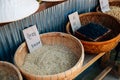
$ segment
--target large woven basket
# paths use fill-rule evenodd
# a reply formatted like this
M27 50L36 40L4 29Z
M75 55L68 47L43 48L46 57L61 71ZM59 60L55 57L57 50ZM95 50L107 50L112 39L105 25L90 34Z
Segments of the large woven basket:
M116 6L120 7L120 0L109 0L109 5L112 6ZM101 12L100 6L99 5L96 9L97 12Z
M83 44L85 51L89 53L93 53L96 54L102 52L106 52L111 50L117 45L120 40L120 24L117 19L109 15L97 12L93 12L89 13L81 14L79 17L82 25L84 25L90 22L91 22L103 25L104 26L111 29L115 35L107 37L110 39L108 39L103 41L97 42L93 42L87 41L81 38L79 38ZM69 23L68 21L66 28L67 33L72 34L71 29L70 21Z
M4 77L9 75L11 75L11 78L14 77L14 78L14 80L23 80L22 77L22 76L19 70L12 64L8 62L2 61L0 61L0 69L5 70L3 71L7 73L1 73L4 74ZM2 79L3 80L0 76L0 80ZM13 76L17 76L15 77ZM5 79L6 78L4 78L4 79ZM10 79L10 80L11 80L12 79Z
M44 44L51 45L61 44L67 47L72 51L77 54L74 54L79 58L78 62L75 65L75 66L68 70L64 72L53 75L43 75L45 76L38 75L34 75L27 72L20 67L24 62L25 57L28 52L27 46L25 42L22 44L20 46L17 50L15 54L14 61L15 63L18 67L24 76L27 80L71 80L76 77L79 73L81 69L82 63L83 65L84 55L84 50L82 45L80 41L76 38L71 35L65 33L55 32L50 32L52 33L48 33L42 34L40 35L42 43Z

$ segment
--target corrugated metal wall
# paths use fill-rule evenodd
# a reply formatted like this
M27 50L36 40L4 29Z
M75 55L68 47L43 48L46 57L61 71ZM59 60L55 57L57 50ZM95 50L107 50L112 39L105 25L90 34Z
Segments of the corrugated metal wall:
M22 20L8 24L9 25L1 26L0 29L0 60L4 60L6 61L13 62L13 60L14 54L19 45L24 41L24 38L22 32L23 29L32 25L37 25L37 27L39 31L39 33L42 33L54 31L65 32L65 28L67 21L68 23L68 19L67 15L75 11L78 11L79 14L82 13L93 11L97 5L98 4L98 0L69 0L65 2L52 7L35 14L28 17Z

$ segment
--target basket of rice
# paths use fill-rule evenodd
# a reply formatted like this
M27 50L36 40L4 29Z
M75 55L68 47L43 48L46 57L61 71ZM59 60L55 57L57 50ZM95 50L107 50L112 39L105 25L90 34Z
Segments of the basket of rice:
M102 39L104 40L93 42L95 41L89 41L82 38L79 38L81 41L84 47L85 51L86 52L92 54L90 53L95 54L97 54L102 52L106 52L111 50L117 45L120 40L120 24L117 19L109 15L98 12L89 12L91 13L80 14L79 17L82 25L85 25L92 22L92 23L96 23L104 26L105 27L106 27L112 30L111 34L107 35L106 38ZM70 22L68 22L66 26L66 29L67 33L71 34L77 37L79 36L74 35L72 32Z
M23 80L21 74L17 68L12 64L8 62L4 61L0 61L0 80Z
M120 0L110 0L109 3L110 10L105 12L105 13L110 15L118 19L119 21L120 19ZM100 7L97 7L96 10L97 12L101 12L101 11Z
M40 34L40 36L43 46L31 53L28 53L28 51L27 46L25 42L21 44L19 48L17 50L14 57L14 61L15 63L18 67L22 73L24 77L28 80L71 80L75 78L79 73L81 69L82 63L83 65L84 55L84 51L83 47L81 43L78 39L71 35L65 33L57 32L52 32L48 33Z

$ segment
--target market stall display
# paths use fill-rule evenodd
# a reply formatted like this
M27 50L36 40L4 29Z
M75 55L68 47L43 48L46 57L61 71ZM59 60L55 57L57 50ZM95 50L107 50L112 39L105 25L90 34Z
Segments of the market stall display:
M87 41L82 38L82 37L78 35L74 35L79 38L83 44L84 47L86 52L96 54L96 53L105 52L112 50L114 47L115 49L115 47L120 40L120 31L119 27L120 25L119 21L115 18L109 15L97 12L92 12L90 13L80 14L79 19L80 17L81 24L83 25L87 24L91 22L95 23L100 24L112 30L111 34L107 35L109 37L103 38L104 39L98 42ZM66 24L66 29L67 33L72 34L73 34L71 30L71 27L69 21L67 25Z
M33 25L36 25L38 30L41 35L44 35L41 33L49 34L46 32L53 32L57 31L61 32L65 32L66 24L68 20L68 14L69 14L75 11L78 11L78 13L85 13L93 11L98 5L98 0L88 0L90 1L84 0L60 0L62 1L54 0L43 0L45 1L39 0L33 0L38 4L36 5L40 4L36 1L42 2L41 3L38 10L37 7L35 11L32 13L36 13L30 16L29 15L16 20L4 22L0 23L0 60L13 62L13 58L15 62L15 63L25 78L25 80L72 80L74 77L74 80L87 79L91 79L91 80L95 79L95 77L98 74L94 75L93 76L94 71L97 71L99 75L99 72L95 68L91 69L90 74L94 77L90 78L87 76L89 73L86 73L89 69L87 69L91 66L94 66L99 60L102 56L105 60L108 60L109 53L105 52L103 52L106 50L104 48L109 48L109 50L111 50L110 48L116 45L112 42L115 42L117 46L119 35L117 35L119 31L119 28L117 28L116 36L110 36L112 34L106 34L112 38L113 39L108 40L108 38L105 34L104 38L102 33L101 39L97 34L94 36L89 35L94 39L90 40L80 40L83 42L90 42L94 41L98 44L92 44L97 46L95 46L89 45L88 43L84 43L84 45L88 45L87 49L88 48L89 48L93 51L97 51L100 53L94 55L86 54L84 60L83 54L80 53L84 51L78 50L79 46L74 45L78 45L77 40L74 44L69 42L71 41L65 38L65 36L59 37L61 38L55 37L55 42L59 42L61 43L58 45L52 45L50 44L54 44L52 36L51 40L47 38L46 40L45 38L49 36L46 36L44 39L49 45L45 45L41 48L42 50L39 49L32 53L27 53L29 52L25 42L22 44L24 40L23 36L21 31L27 27L29 27ZM109 32L113 32L113 28L108 28L105 26L107 25L111 26L115 25L114 26L114 27L118 25L117 22L115 22L113 18L109 18L110 20L107 18L100 19L98 18L102 16L100 15L97 16L98 19L95 19L98 23L97 24L101 23L103 24L106 23L107 24L102 26L106 28L112 30ZM96 80L98 80L102 78L106 76L112 68L109 68L109 71L105 69L105 73L100 74L101 76ZM14 56L15 52L17 48L18 48L18 50L17 51L19 55L15 59ZM15 4L18 4L26 2L27 2L27 0L23 1L17 0L15 1L19 2ZM91 20L95 18L91 16L92 19L88 19L88 24L87 21L84 25L89 24L90 20ZM99 61L103 64L109 64L108 62L104 62L103 60ZM39 71L40 67L46 69L47 70ZM46 55L42 55L40 54L45 51ZM66 55L67 53L71 53L70 54L69 56L68 54L66 59ZM1 69L2 74L4 74L3 69ZM70 29L70 34L72 34L71 27ZM26 9L28 9L33 6L34 2L29 8ZM60 54L64 52L66 54L62 55ZM47 66L51 64L54 64L49 67ZM7 2L11 2L15 0L11 0ZM33 1L28 0L29 1L28 4ZM22 4L19 8L23 8ZM55 66L59 66L55 69L51 69L55 68ZM82 21L86 20L87 16ZM46 71L51 71L47 74ZM66 46L60 45L64 44L68 46ZM4 2L6 0L1 0L1 2L3 1ZM10 5L6 7L10 8ZM70 50L69 47L73 47ZM49 48L51 50L45 50ZM118 72L120 72L120 69L118 69ZM18 47L21 43L21 45L19 48ZM12 71L7 70L11 73ZM51 35L57 35L55 34L57 33L53 34ZM97 45L99 45L103 46L101 47ZM55 65L57 63L60 65ZM37 67L35 65L33 64L37 64ZM97 67L101 65L97 64L98 65ZM100 50L104 49L104 51ZM41 52L41 53L37 53L37 52ZM88 53L92 53L92 52L88 52ZM0 79L3 77L2 75ZM4 5L3 3L1 6ZM74 35L77 36L78 38L78 35ZM96 39L94 38L99 37ZM40 64L42 64L42 67L41 66ZM107 23L107 21L110 23ZM62 40L65 39L65 41ZM106 39L107 41L104 40ZM26 53L21 53L24 52ZM17 80L19 79L14 79ZM24 11L26 13L24 9Z
M84 50L82 45L80 41L76 38L71 35L64 33L56 32L53 32L49 33L41 34L40 37L43 44L44 45L62 45L66 47L72 51L77 58L78 58L76 63L73 64L74 66L65 71L63 71L59 73L51 75L50 74L48 75L36 75L32 73L30 73L24 70L21 66L24 64L25 58L28 53L28 51L26 43L21 44L21 45L17 50L15 54L14 61L17 66L20 70L26 79L31 80L41 80L39 79L46 80L52 79L54 80L58 79L61 80L66 79L70 80L75 78L79 73L83 63L84 57ZM52 60L48 55L48 57L47 59L47 55L44 59L46 58L46 61L48 58L49 61L49 59ZM67 51L63 52L61 53L67 53L65 52ZM73 56L71 55L70 55L68 56ZM61 49L60 51L62 51ZM54 54L53 52L52 54ZM37 62L39 62L38 60ZM66 60L67 62L67 59ZM61 61L62 63L62 60Z

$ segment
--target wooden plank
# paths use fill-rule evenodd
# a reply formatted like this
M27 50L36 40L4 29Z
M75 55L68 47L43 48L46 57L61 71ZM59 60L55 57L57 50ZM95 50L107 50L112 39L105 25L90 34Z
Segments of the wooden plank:
M91 60L98 55L94 54L96 55L86 54L85 53L85 57L83 62L83 66L84 66Z
M112 70L112 66L109 66L105 68L94 80L101 80Z
M80 73L81 73L85 70L105 54L105 52L102 53L99 53L98 55L94 56L93 55L90 56L90 55L88 57L91 57L91 58L87 58L85 57L84 61L85 60L83 64L83 67L81 69ZM92 57L91 56L92 56Z

